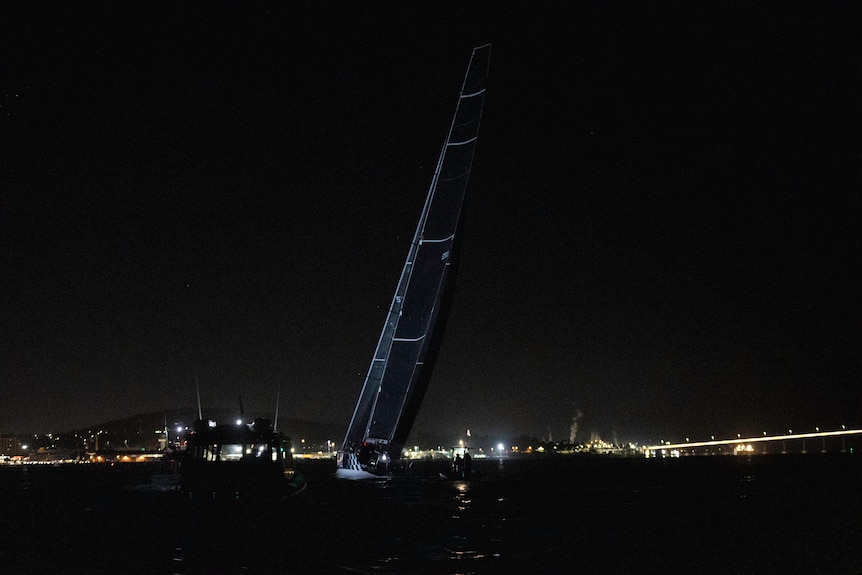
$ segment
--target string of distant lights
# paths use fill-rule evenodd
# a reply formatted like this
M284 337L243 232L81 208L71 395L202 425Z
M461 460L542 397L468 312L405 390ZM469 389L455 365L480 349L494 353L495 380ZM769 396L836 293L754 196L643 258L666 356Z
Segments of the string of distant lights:
M646 446L646 449L651 451L670 450L675 450L691 448L754 443L758 442L777 441L814 438L858 434L862 434L862 429L855 429L851 430L827 431L822 432L818 431L808 433L790 433L782 435L765 436L757 436L749 438L740 438L715 440L679 443L663 443L659 445Z

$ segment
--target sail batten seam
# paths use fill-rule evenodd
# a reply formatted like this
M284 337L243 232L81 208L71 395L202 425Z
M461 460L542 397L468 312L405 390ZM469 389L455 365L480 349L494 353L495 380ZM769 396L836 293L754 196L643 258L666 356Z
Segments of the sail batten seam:
M423 334L423 335L417 338L399 338L397 337L393 338L393 341L402 342L414 342L419 341L425 338L427 334Z
M459 142L447 142L446 146L448 147L465 145L473 142L477 140L477 137L474 137L467 140Z
M461 95L461 99L471 98L484 93L485 89L484 88L480 90L469 94L465 94Z
M445 238L439 239L428 239L422 238L424 239L420 240L420 245L424 244L425 243L440 243L448 241L453 239L454 238L454 234Z

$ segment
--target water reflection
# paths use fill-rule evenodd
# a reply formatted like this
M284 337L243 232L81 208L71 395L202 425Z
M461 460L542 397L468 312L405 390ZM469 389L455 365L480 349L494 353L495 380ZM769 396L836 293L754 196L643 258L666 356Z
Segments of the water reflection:
M449 537L449 544L445 548L450 560L458 561L473 560L485 560L491 557L499 557L498 553L488 552L487 548L490 542L484 536L484 529L488 525L475 512L473 505L472 484L467 481L459 481L452 484L454 491L452 498L456 511L451 517L458 522L453 530L456 533ZM475 572L475 567L470 567L466 572ZM453 573L463 573L464 569L459 569Z
M468 483L464 481L454 483L456 493L454 497L458 514L452 516L455 518L460 518L460 514L469 508L471 501L469 494L470 488Z

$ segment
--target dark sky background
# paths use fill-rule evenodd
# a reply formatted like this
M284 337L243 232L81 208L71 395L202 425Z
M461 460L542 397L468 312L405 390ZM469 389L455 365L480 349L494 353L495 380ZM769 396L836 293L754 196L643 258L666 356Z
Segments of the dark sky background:
M284 417L348 424L451 118L472 46L493 42L489 87L468 198L459 276L443 348L415 430L566 439L577 414L579 436L638 441L862 424L860 289L860 62L858 11L851 2L770 3L472 2L92 2L2 4L0 143L0 432L64 431L139 413L194 405L197 370L204 406L232 406L241 393L247 414L272 414L279 384Z

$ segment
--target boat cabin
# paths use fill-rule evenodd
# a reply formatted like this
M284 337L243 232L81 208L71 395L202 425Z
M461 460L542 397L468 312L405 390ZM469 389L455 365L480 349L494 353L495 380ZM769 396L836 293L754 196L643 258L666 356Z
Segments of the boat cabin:
M194 430L189 436L185 455L181 468L183 489L191 498L203 496L213 498L248 498L277 491L292 480L295 473L290 448L290 440L281 433L274 430L272 423L266 419L256 419L250 424L239 422L234 425L218 425L211 421L201 420L195 422Z

